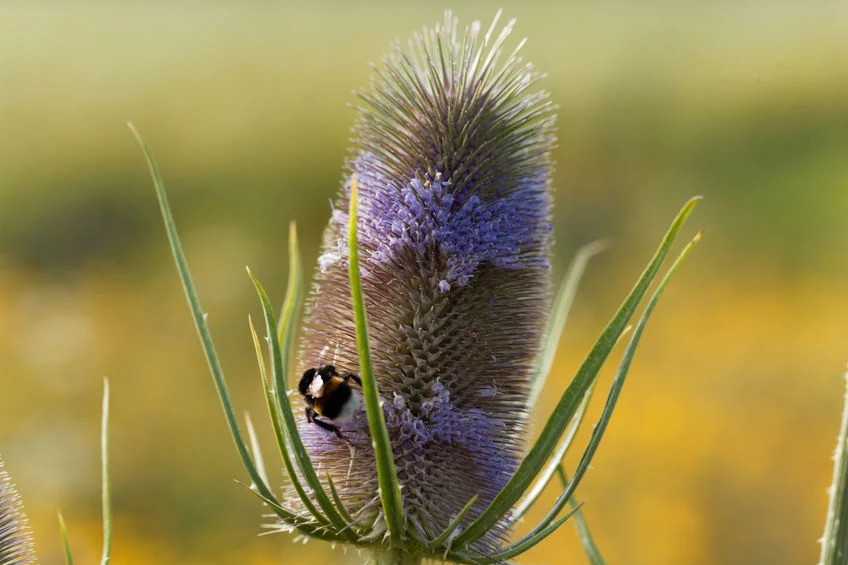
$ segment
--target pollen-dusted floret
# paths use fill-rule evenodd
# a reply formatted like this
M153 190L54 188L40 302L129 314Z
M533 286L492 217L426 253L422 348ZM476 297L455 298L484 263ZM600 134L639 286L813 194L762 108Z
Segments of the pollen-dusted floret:
M322 353L334 349L334 363L341 370L357 372L358 362L347 270L347 208L351 177L356 176L359 193L359 247L373 363L394 452L407 524L423 539L439 533L475 493L481 498L467 520L492 500L514 471L523 449L530 371L538 350L550 302L550 151L553 146L553 115L545 93L530 90L539 76L513 52L505 58L500 49L512 26L482 34L478 22L461 32L450 15L443 25L423 32L405 49L399 48L378 70L355 127L356 149L326 233L319 271L308 302L301 360L304 369L326 361ZM344 440L303 420L299 428L320 474L329 470L348 509L371 521L380 521L377 481L366 417L361 411L339 427ZM499 545L506 533L496 529L480 540L481 551Z

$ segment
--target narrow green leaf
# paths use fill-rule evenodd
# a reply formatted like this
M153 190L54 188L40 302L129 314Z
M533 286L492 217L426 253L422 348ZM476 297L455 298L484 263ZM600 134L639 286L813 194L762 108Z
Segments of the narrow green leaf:
M514 545L524 545L527 540L536 540L531 547L546 537L541 535L555 519L572 495L587 470L604 434L621 391L644 329L662 293L682 262L701 237L700 231L687 245L674 262L657 287L646 306L634 329L633 334L626 348L610 389L606 402L598 421L594 427L587 446L583 453L573 476L568 485L560 495L550 511L537 527Z
M288 249L289 253L289 273L284 302L281 312L281 318L277 332L278 348L280 356L280 368L278 372L272 358L273 374L273 387L264 374L264 360L262 364L262 378L265 383L266 401L280 452L290 480L303 504L318 522L326 525L331 521L318 510L304 488L292 462L290 451L293 445L290 439L286 441L286 433L298 434L295 424L291 432L286 432L284 410L292 411L287 393L294 342L296 322L302 296L303 280L296 226L292 221L289 225ZM251 320L251 330L253 334L258 358L261 359L261 352ZM269 345L272 357L275 349ZM254 285L258 283L250 273ZM307 454L306 459L311 468L311 463ZM298 466L303 465L298 458ZM260 297L265 293L262 289ZM269 336L273 334L269 328ZM291 422L295 422L292 415Z
M608 248L609 244L607 240L598 240L580 248L570 264L561 284L554 302L553 312L542 348L532 375L532 384L527 404L528 407L535 407L540 393L544 386L553 364L558 346L577 292L578 287L589 261L595 256Z
M569 499L569 506L574 510L573 519L582 546L591 565L606 565L604 560L589 530L588 525L580 510L580 506L572 495ZM559 479L564 489L568 486L569 481L561 465L557 470Z
M270 485L264 463L257 435L251 419L247 411L244 415L246 428L250 445L254 460L256 464L257 470L260 476L265 483Z
M567 453L583 420L597 380L594 380L587 391L570 424L561 443L534 485L517 506L511 514L509 528L517 523L533 505L555 475Z
M73 565L73 558L66 526L64 519L61 512L57 512L60 530L60 534L62 542L66 565Z
M831 485L828 490L830 498L827 513L824 533L821 541L821 549L819 565L841 565L845 563L848 555L848 497L846 493L848 489L848 392L846 392L840 429L834 456L834 471ZM848 372L845 377L848 382Z
M693 198L685 204L671 225L656 253L622 306L611 320L579 369L576 376L564 392L556 408L544 427L539 437L513 476L488 507L454 542L458 547L462 547L478 539L491 529L518 500L539 472L554 450L567 425L572 419L586 391L591 385L608 356L651 284L685 221L700 198Z
M303 277L299 249L296 224L292 221L289 226L289 240L288 244L289 258L289 272L285 298L281 313L278 337L282 358L282 369L281 378L283 386L279 382L274 384L278 392L287 390L285 384L290 382L289 375L299 308L303 292Z
M181 281L201 342L234 443L251 480L266 498L274 499L273 494L264 482L255 467L240 432L228 389L207 322L206 317L201 307L182 248L159 170L151 151L141 135L132 124L128 122L128 126L139 143L147 162L150 171L172 253Z
M267 408L278 447L290 480L295 490L304 506L319 524L329 524L328 520L316 508L303 487L290 456L290 452L284 438L281 410L273 391L273 385L268 381L259 339L250 316L249 324L257 358Z
M276 390L276 395L282 415L283 427L289 446L293 452L299 468L307 485L312 489L316 500L329 521L337 531L341 531L346 538L352 540L356 537L351 531L346 529L347 525L333 504L320 481L299 435L289 399L285 388ZM257 291L263 308L272 362L272 371L275 383L282 383L282 357L278 341L272 337L278 335L275 317L271 304L263 287L248 268L248 274Z
M478 499L480 495L474 495L448 525L440 535L427 544L429 549L436 549L444 545L449 539L452 534L457 530L465 516L471 509Z
M346 523L350 526L354 521L354 520L345 507L337 490L329 472L325 472L325 476L334 501L341 515Z
M103 546L101 562L102 565L109 565L111 558L112 536L112 521L110 487L109 472L108 427L109 419L109 382L107 378L104 378L104 388L102 406L101 447L102 482L102 509L103 531Z
M367 418L375 454L380 495L389 534L393 545L398 547L402 542L404 531L404 518L401 494L394 461L394 457L380 398L376 379L373 373L367 325L367 320L359 268L357 233L357 180L354 175L351 183L349 217L349 274L360 366L360 375Z
M510 546L504 551L491 556L491 563L498 563L521 554L532 548L550 535L575 514L579 510L582 505L579 505L567 513L532 536L528 536L516 543Z
M488 565L493 561L484 554L480 554L472 556L469 553L455 550L449 550L445 555L434 555L430 558L435 561L444 561L446 560L451 563L456 563L466 565ZM499 562L498 565L508 565L503 562Z
M283 410L284 404L291 411L289 399L287 393L288 388L287 384L291 381L289 373L293 356L295 330L303 289L303 279L297 232L295 222L290 222L288 243L289 259L288 269L289 273L284 302L277 334L280 354L280 371L273 370L275 398L273 404L277 422L281 432L285 428ZM286 442L282 433L278 439L278 445L291 481L305 506L319 522L328 523L330 520L318 511L302 486L300 479L294 471L290 455L291 440ZM295 426L294 433L298 434Z
M563 439L557 449L533 486L511 513L508 528L512 528L526 513L533 505L557 472L561 471L561 465L582 423L596 384L597 378L592 382L566 431ZM632 326L628 325L617 341L616 346L627 333L631 330Z
M275 500L265 497L254 488L239 481L235 482L249 491L253 495L273 510L275 514L283 520L286 524L294 526L297 530L306 535L328 541L343 541L347 543L355 543L329 530L324 526L312 523L308 519L298 515L293 511L284 507Z

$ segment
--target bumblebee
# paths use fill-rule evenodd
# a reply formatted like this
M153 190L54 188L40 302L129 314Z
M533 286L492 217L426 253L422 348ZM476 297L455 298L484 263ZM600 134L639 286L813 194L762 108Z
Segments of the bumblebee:
M334 432L339 438L343 438L337 424L341 424L349 420L362 405L361 394L350 385L351 380L361 387L361 380L358 375L348 372L341 376L333 365L323 365L317 368L311 368L305 371L300 380L298 390L308 403L305 412L308 423L313 423L326 430ZM318 420L318 416L331 421Z

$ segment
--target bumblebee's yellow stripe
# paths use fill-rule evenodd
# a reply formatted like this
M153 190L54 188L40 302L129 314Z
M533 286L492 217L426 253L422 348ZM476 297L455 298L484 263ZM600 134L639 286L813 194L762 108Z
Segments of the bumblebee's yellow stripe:
M330 380L324 383L321 397L316 399L315 398L314 409L319 415L324 415L324 407L330 400L338 388L342 385L343 381L340 377L332 377Z

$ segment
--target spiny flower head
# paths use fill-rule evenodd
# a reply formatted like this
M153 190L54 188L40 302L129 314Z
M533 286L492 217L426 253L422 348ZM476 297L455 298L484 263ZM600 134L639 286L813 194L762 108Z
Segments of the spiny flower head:
M480 497L476 513L493 499L515 470L523 452L530 373L538 350L550 303L550 182L554 116L546 94L533 88L539 75L514 52L501 51L513 23L496 33L496 23L485 33L477 21L463 31L448 13L444 24L424 31L383 61L359 111L354 151L324 239L324 249L307 308L305 337L300 351L301 371L332 363L340 374L359 370L348 270L348 206L351 182L355 177L359 195L358 245L373 364L394 455L407 529L420 539L431 539L443 530L474 494ZM373 453L364 410L338 425L339 435L301 419L298 429L320 475L329 471L345 505L365 524L380 524L381 512ZM499 547L507 532L496 528L479 542L480 551Z
M31 533L20 496L7 472L3 469L4 463L0 456L0 565L31 565L37 563Z

